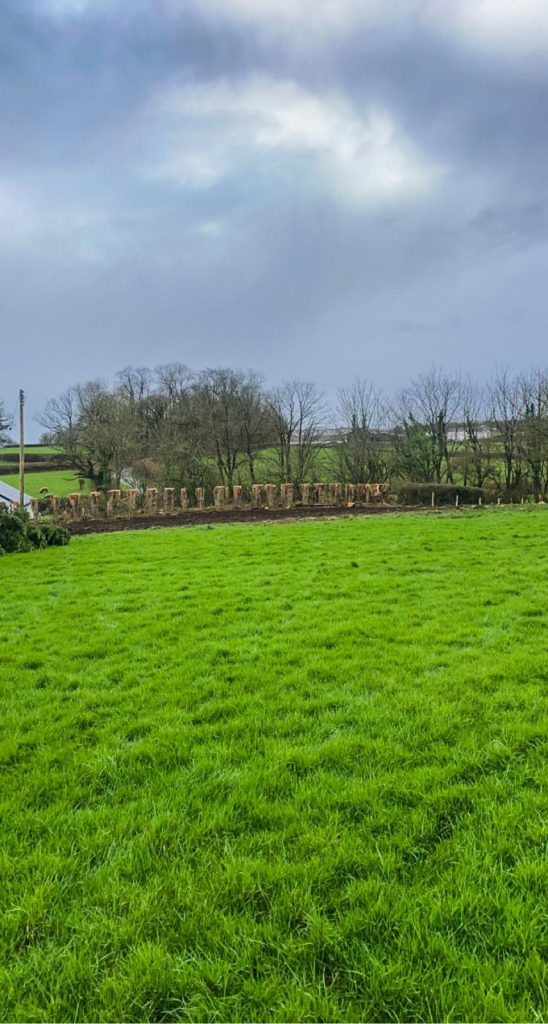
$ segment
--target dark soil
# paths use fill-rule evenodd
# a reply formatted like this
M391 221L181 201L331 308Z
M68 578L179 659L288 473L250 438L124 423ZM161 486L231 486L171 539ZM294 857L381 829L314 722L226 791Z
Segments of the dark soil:
M296 506L289 508L257 508L217 510L213 509L201 510L196 509L172 514L157 514L153 515L139 514L129 517L113 517L109 519L85 519L73 521L66 524L71 534L75 535L155 528L221 524L269 522L281 520L311 519L388 514L411 510L398 506L316 506Z

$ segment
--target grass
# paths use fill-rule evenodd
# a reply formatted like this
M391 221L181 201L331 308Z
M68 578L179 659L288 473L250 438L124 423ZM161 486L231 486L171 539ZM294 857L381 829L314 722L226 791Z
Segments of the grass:
M319 446L315 449L313 463L306 475L308 482L325 482L338 481L340 474L340 458L337 449L332 446ZM276 448L266 448L256 454L254 468L255 481L265 483L275 482L278 478L279 472L279 462ZM237 474L238 481L246 487L251 486L248 463L243 453ZM296 453L292 454L292 466L296 468Z
M548 513L535 508L251 527L232 526L75 538L69 547L3 558L0 616L2 714L0 1018L16 1021L365 1020L543 1020L548 1015L548 869L546 577Z
M30 456L34 454L41 454L45 455L58 454L63 450L55 446L32 445L25 445L25 455ZM0 462L2 454L6 453L19 454L19 445L10 445L8 446L0 446Z
M72 470L54 470L42 472L34 472L25 474L25 492L32 497L40 497L41 488L47 487L51 494L63 497L71 493L80 491L78 475ZM19 478L18 473L2 475L2 480L13 487L19 489ZM87 480L81 493L89 493L92 485Z

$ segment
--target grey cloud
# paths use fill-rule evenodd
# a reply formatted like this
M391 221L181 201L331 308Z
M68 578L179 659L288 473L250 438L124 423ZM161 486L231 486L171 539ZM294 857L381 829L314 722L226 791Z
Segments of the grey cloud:
M177 20L153 0L121 0L68 17L50 17L38 0L3 0L0 28L0 224L0 303L6 348L0 393L10 406L20 385L29 390L29 409L36 414L46 398L79 379L112 374L122 366L180 359L196 365L219 363L256 367L274 380L293 373L314 377L330 393L354 374L373 375L389 390L435 359L486 375L497 360L524 365L545 359L547 186L545 173L548 145L544 125L548 84L541 68L464 46L461 38L418 20L335 36L324 47L292 48L286 37L268 37L249 25L202 17L196 8ZM272 152L258 158L248 152L206 189L149 173L166 155L166 135L153 106L162 89L189 84L244 83L259 72L279 81L293 81L310 96L338 95L359 116L371 105L386 109L424 157L447 168L437 188L391 207L349 205L320 189L303 161ZM189 126L180 124L180 146L190 146ZM212 129L203 126L202 141L207 147Z

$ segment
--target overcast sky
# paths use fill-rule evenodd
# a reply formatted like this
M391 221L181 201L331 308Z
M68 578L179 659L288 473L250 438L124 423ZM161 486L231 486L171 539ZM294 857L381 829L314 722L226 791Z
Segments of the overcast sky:
M391 391L434 362L486 377L497 362L520 368L546 362L548 294L548 0L0 0L0 301L2 332L0 397L14 411L19 386L28 392L29 420L49 398L76 381L111 376L122 367L180 361L195 367L222 365L258 369L273 383L295 375L315 380L329 396L359 373Z

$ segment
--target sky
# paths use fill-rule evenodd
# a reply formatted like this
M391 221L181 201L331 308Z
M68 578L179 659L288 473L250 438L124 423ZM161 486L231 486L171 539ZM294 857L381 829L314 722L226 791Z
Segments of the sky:
M14 412L19 387L27 391L28 435L37 438L44 403L76 382L111 377L126 365L153 367L168 362L256 369L273 385L292 377L314 380L330 400L358 375L391 393L434 363L484 379L499 365L520 369L546 364L548 295L548 5L545 0L222 0L0 0L0 287L1 343L0 399Z

